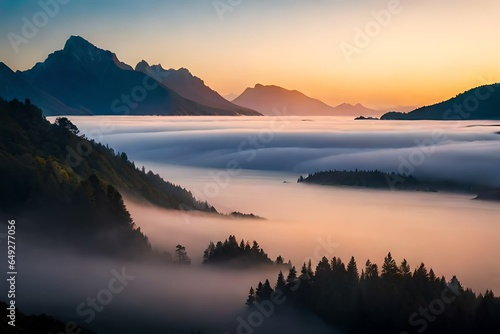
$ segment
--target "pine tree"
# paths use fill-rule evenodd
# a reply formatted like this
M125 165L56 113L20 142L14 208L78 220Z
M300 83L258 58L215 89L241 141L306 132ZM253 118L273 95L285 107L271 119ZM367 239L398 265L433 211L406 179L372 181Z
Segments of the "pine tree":
M207 248L204 252L203 259L203 263L209 263L212 256L216 248L214 243L211 240Z
M267 278L263 286L261 297L261 299L270 299L272 294L274 291L272 288L268 279Z
M230 235L228 241L228 246L233 249L239 248L238 247L238 245L235 235Z
M335 271L337 264L337 257L336 259L335 255L331 261L331 267L332 271Z
M431 268L429 272L429 280L432 282L436 281L436 276L432 268Z
M312 264L311 259L309 259L307 267L307 273L309 277L309 279L313 279L314 277L314 273L312 269Z
M283 291L286 285L286 283L284 277L284 276L281 270L280 269L280 273L279 271L277 282L275 286L275 290L279 290Z
M356 262L354 257L351 257L351 259L348 264L347 269L347 276L349 281L352 282L358 282L359 278L359 273L358 271Z
M305 262L304 261L302 268L301 267L301 272L300 279L304 281L310 280L309 279L308 270Z
M328 259L325 257L323 257L316 267L315 277L319 279L323 279L328 280L331 276L332 270L329 263Z
M257 252L260 251L260 247L258 243L256 242L258 241L253 241L252 250L257 251Z
M332 271L332 275L333 279L335 279L340 280L345 278L346 273L346 269L344 264L340 258L338 258L334 257L331 262Z
M246 303L246 305L252 306L256 299L256 298L254 289L251 286L249 293Z
M295 266L292 266L289 271L289 273L286 280L287 284L291 284L295 283L295 282L297 278L297 272Z
M418 280L422 280L423 281L428 280L429 275L426 268L424 263L421 263L419 267L420 268L415 269L414 274L413 272L413 277Z
M174 256L174 263L182 265L187 265L191 264L191 260L187 254L186 249L185 247L179 244L179 245L176 246L176 248Z
M463 293L464 291L463 287L460 282L457 278L456 276L453 276L449 283L448 287L456 293Z
M407 261L406 259L403 259L399 268L400 273L405 277L410 277L411 275L411 271L410 266Z
M263 290L263 286L262 282L259 282L257 286L257 288L255 292L255 300L258 301L262 299Z
M382 277L385 278L391 277L395 277L399 276L399 270L395 261L392 257L391 253L389 252L387 256L384 258L384 262L382 266Z
M368 259L365 265L365 278L368 279L375 279L379 277L379 273L377 264L374 264Z

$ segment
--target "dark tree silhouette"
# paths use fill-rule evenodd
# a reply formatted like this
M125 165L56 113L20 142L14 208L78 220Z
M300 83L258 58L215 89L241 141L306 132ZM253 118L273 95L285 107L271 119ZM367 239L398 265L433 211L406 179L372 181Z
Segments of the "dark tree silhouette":
M67 130L73 134L76 135L80 132L79 130L68 118L64 117L57 117L55 121L55 125L63 129Z
M365 267L365 275L366 279L377 279L379 276L378 265L376 264L372 264L370 260L367 260Z
M274 289L283 291L286 285L286 282L283 274L281 270L280 271L278 275L277 282Z
M295 282L297 279L297 272L295 266L292 266L289 271L289 273L286 280L287 284L295 283Z
M357 267L356 261L355 261L354 257L351 257L351 259L347 267L347 276L349 281L352 282L357 282L359 279L359 273Z
M399 268L399 272L405 277L411 276L411 270L410 266L407 261L406 259L403 259Z
M382 266L382 277L386 278L393 277L397 277L399 274L399 269L396 264L395 260L392 257L391 253L389 252L387 256L384 258L384 262Z
M174 262L175 264L184 265L189 265L191 264L191 260L187 254L186 249L185 247L179 244L176 247L174 255Z
M285 283L283 272L279 273L275 289L282 291L290 305L311 310L325 320L346 333L428 333L433 334L476 333L485 334L500 333L500 299L495 297L488 289L485 294L477 296L469 289L464 289L455 276L448 282L444 278L437 278L432 268L428 272L423 262L412 274L406 259L398 267L390 252L384 259L380 278L377 265L368 260L359 280L355 258L351 257L347 269L339 258L334 257L330 263L324 256L318 264L312 280L308 272L308 265L303 264L299 281L295 267L291 267ZM274 293L267 279L264 283L259 282L255 295L255 299L251 299L252 289L248 301L258 301L267 299Z
M247 305L253 305L253 303L254 303L256 299L256 295L254 290L253 287L251 287L249 293L249 295L246 302Z
M238 244L234 235L230 235L224 242L219 241L215 244L211 241L204 252L203 259L203 264L214 264L234 266L239 267L243 267L259 265L272 265L274 263L260 247L256 241L252 241L254 246L250 247L249 243L243 240ZM278 263L279 265L283 265L282 263Z

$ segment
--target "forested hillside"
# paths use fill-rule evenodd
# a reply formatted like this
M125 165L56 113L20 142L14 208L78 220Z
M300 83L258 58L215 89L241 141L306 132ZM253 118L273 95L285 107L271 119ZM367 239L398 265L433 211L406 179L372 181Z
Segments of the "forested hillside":
M8 215L9 219L21 216L32 217L20 226L40 238L44 237L80 248L88 248L89 238L93 241L92 251L124 254L136 254L151 250L148 240L135 225L125 207L120 192L165 208L216 212L214 208L198 201L186 190L163 180L159 175L141 170L129 161L125 153L118 155L111 149L78 135L78 129L68 119L60 118L53 125L42 116L42 111L27 100L23 103L14 99L9 102L0 99L0 214Z

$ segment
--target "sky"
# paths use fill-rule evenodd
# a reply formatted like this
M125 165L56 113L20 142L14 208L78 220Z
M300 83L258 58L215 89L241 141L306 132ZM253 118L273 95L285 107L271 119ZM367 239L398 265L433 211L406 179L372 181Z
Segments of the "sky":
M45 59L51 52L61 49L69 36L78 34L101 48L115 52L121 60L133 66L143 58L151 64L161 63L165 68L185 67L222 95L238 93L258 83L298 90L332 105L343 103L359 103L376 108L388 108L401 105L418 106L437 103L475 86L500 81L500 45L498 41L500 3L496 0L355 0L131 0L127 1L67 0L0 0L0 60L15 70L24 70ZM28 29L32 23L36 30Z

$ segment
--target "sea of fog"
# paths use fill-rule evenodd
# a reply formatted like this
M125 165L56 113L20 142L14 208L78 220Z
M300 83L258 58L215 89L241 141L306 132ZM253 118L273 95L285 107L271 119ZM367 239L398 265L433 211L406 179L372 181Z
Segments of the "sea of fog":
M146 164L169 164L214 169L230 169L239 168L251 170L289 172L297 174L332 169L376 169L411 174L417 177L448 179L500 186L500 177L496 167L500 165L500 122L476 121L441 122L437 121L354 121L348 118L320 117L140 117L71 117L72 121L89 137L108 144L119 151L125 151L133 160Z
M266 220L233 219L170 211L126 200L127 207L135 221L155 247L172 251L177 244L183 244L194 262L191 268L178 269L128 265L138 278L95 321L96 328L105 328L110 316L135 310L137 319L150 319L150 323L165 321L182 330L211 329L215 332L235 333L249 287L266 278L276 281L276 271L261 272L218 271L201 266L203 251L210 241L223 240L233 233L239 239L256 240L273 259L280 255L298 266L311 259L314 264L322 257L340 257L345 263L354 255L360 269L368 259L380 265L389 250L398 262L406 258L413 268L423 262L439 276L451 277L457 275L462 284L479 293L491 288L496 294L500 293L500 259L495 255L500 253L500 204L476 201L468 194L403 192L316 186L295 183L299 175L327 169L376 169L413 174L418 177L444 179L500 186L500 145L500 122L477 121L455 122L414 121L354 121L346 118L314 117L70 117L83 134L127 154L131 160L190 190L197 198L208 201L222 213L237 211L256 214ZM28 284L25 302L31 310L37 310L49 299L55 314L61 314L70 319L75 317L74 305L103 285L116 263L62 258L47 266L34 266L28 270L42 278ZM288 316L286 321L299 332L310 326L316 326L316 333L333 330L312 315ZM275 325L284 321L277 315L266 320L266 325L256 329L255 333L273 332ZM33 298L38 290L46 290L45 299ZM54 300L51 293L59 289L61 298ZM28 258L36 264L38 252ZM68 270L60 272L61 262Z

